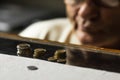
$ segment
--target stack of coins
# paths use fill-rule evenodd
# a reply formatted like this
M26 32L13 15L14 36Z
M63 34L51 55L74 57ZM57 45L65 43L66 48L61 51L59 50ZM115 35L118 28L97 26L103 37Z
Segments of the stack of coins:
M57 59L65 59L66 57L66 51L64 50L56 50L55 55L54 53L54 58Z
M56 50L56 51L53 57L48 58L48 61L56 62L61 63L66 63L66 50Z
M18 44L17 47L17 55L19 56L28 57L32 57L33 53L32 55L32 51L30 47L30 44L24 43L20 44Z
M34 50L33 58L41 59L45 59L44 55L46 54L46 49L40 48L38 48Z
M57 50L54 55L54 58L58 60L56 61L59 63L66 63L66 50Z

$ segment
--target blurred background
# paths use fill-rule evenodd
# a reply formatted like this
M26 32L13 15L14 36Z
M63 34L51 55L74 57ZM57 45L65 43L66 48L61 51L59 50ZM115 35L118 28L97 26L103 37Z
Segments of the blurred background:
M38 21L50 19L62 17L63 17L67 16L65 14L65 6L63 0L2 0L0 6L0 32L14 33L16 34L23 30L24 29L31 24Z

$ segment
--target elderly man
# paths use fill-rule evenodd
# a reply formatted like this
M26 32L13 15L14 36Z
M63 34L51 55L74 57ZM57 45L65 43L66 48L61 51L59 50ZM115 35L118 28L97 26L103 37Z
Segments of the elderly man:
M119 44L120 38L119 33L120 35L120 1L118 0L64 0L64 2L66 6L66 8L68 19L56 19L43 22L38 22L32 25L25 30L21 33L20 34L21 36L34 38L47 39L55 41L71 43L76 44L84 44L97 46L101 47L118 49L120 48Z

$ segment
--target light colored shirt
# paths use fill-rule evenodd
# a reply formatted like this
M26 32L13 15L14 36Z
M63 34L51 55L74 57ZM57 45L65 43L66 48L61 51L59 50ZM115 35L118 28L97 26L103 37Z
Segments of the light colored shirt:
M55 19L43 21L37 22L31 25L21 32L19 35L23 37L35 38L39 39L43 39L47 40L56 41L64 43L80 44L80 42L78 40L76 34L75 36L75 32L73 32L73 27L70 22L67 18L58 18L60 19Z

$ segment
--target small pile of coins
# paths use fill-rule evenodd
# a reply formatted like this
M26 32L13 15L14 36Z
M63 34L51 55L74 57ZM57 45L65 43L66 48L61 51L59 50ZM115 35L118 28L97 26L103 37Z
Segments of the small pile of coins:
M45 59L44 55L46 54L46 49L38 48L34 50L33 58L41 59Z
M53 57L48 58L48 61L56 62L61 63L66 63L66 50L56 50L56 51Z
M32 57L33 53L32 55L32 51L29 44L25 43L23 43L18 45L17 46L17 55L19 56L28 57Z

